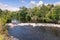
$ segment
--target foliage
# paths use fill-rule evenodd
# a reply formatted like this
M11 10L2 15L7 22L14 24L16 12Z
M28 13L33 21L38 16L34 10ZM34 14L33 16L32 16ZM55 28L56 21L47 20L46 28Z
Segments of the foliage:
M0 9L0 29L2 30L5 29L3 30L7 29L4 27L6 23L9 23L13 20L17 20L21 22L28 22L41 23L60 23L60 6L56 6L48 4L46 7L44 4L42 6L36 7L31 8L21 7L19 11L11 12L7 10L4 10L4 11Z
M15 19L16 20L20 21L21 22L28 22L41 23L60 23L60 6L56 6L49 4L46 6L43 4L42 6L36 7L31 8L21 7L19 11L13 12L11 12L7 10L3 11L0 9L0 20L2 23L3 24L8 23Z
M27 8L25 7L20 8L19 12L18 10L18 16L19 14L18 19L20 18L20 21L23 22L29 22L29 21L32 22L37 22L42 23L40 22L45 23L59 23L60 19L60 6L56 6L48 4L46 7L44 4L40 7ZM28 21L27 21L27 20L28 20Z

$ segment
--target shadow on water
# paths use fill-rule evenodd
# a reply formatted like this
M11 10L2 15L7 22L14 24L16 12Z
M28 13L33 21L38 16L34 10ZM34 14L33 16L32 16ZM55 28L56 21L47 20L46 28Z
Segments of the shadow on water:
M56 38L58 37L56 37L52 34L50 33L54 33L55 35L55 33L51 31L56 30L54 29L50 30L52 29L48 27L38 27L28 26L24 25L26 26L15 26L12 28L8 28L9 35L19 39L20 40L60 40L60 37ZM47 30L48 30L48 31L47 32Z

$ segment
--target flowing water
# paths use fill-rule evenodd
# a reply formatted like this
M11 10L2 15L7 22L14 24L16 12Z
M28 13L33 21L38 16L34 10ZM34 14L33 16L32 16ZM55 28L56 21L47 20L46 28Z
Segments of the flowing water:
M45 33L40 30L42 29L39 29L39 27L25 26L27 25L23 26L17 26L19 25L15 26L12 28L8 27L8 29L9 35L14 37L14 39L13 40L60 40L60 38L58 38L54 36L48 32L45 32ZM16 39L16 38L17 38L18 39Z

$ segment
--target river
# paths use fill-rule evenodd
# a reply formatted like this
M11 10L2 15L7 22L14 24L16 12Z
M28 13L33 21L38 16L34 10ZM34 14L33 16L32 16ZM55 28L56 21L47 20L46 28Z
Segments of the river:
M15 37L13 38L18 38L16 39L12 39L15 40L60 40L60 38L58 38L52 35L50 32L46 31L45 33L41 31L43 30L39 29L39 27L33 27L28 25L27 27L27 25L23 26L16 25L18 26L14 26L13 28L8 27L8 31L9 35Z

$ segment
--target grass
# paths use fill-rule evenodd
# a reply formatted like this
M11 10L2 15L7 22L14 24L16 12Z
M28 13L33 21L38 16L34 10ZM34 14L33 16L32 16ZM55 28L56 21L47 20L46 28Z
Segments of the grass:
M4 40L4 39L3 35L0 35L0 40Z

